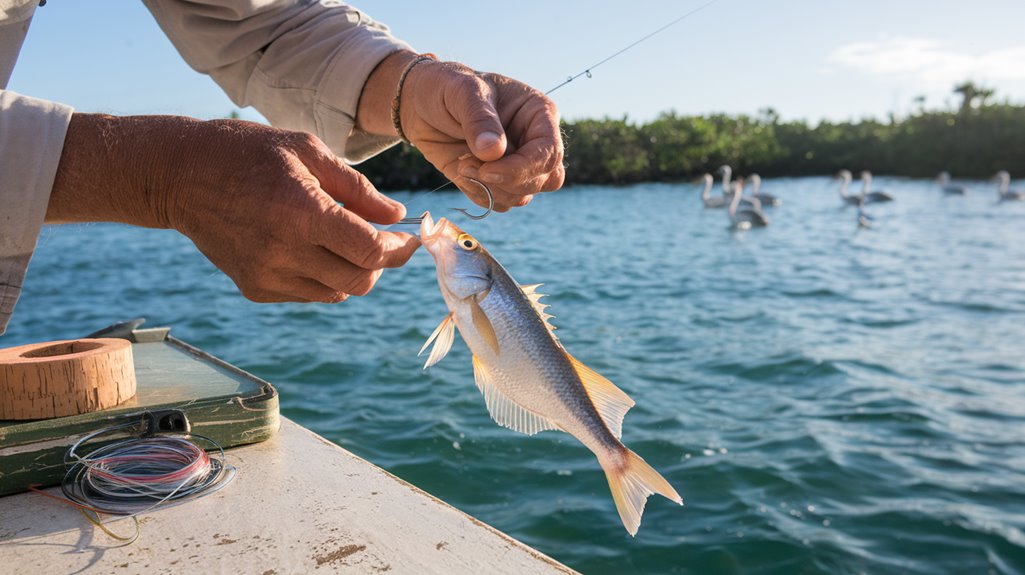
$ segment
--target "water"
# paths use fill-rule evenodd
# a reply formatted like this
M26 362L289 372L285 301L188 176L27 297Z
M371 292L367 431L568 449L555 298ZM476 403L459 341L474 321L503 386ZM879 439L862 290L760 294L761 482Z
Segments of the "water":
M417 351L445 313L430 257L422 250L401 270L388 270L373 295L334 306L250 304L187 240L172 232L99 225L46 228L4 345L83 335L115 321L138 316L278 385L283 414L498 528L586 573L1024 573L1025 564L1025 204L997 204L992 185L978 182L968 198L945 197L929 182L878 178L875 186L893 191L898 202L870 207L876 226L858 231L854 209L844 208L828 178L765 181L764 190L784 197L767 229L731 233L723 210L703 210L695 186L578 187L539 198L533 206L477 222L456 220L479 238L521 283L543 282L563 342L574 355L618 384L638 402L624 423L624 441L673 482L688 504L682 509L659 497L650 498L639 535L631 540L621 525L594 456L566 434L548 432L529 438L493 424L473 383L469 353L459 340L441 364L423 373ZM441 192L414 201L410 209L456 206L457 196Z

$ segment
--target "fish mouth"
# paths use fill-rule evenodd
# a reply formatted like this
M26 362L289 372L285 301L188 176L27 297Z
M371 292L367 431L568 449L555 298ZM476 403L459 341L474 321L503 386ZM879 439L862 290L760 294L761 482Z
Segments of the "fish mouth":
M448 223L445 217L440 218L435 222L429 212L430 211L424 211L420 227L420 238L422 243L429 249L431 245L435 242L442 233Z

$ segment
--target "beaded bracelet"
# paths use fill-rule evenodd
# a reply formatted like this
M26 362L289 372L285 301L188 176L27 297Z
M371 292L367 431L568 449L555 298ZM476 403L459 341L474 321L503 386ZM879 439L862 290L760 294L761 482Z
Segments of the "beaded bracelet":
M406 136L401 125L400 114L401 96L405 80L412 69L418 64L424 61L431 60L437 60L436 55L429 53L425 53L417 57L407 64L400 76L397 87L396 93L393 99L391 107L391 118L396 131L401 140L406 143L412 145L410 141Z

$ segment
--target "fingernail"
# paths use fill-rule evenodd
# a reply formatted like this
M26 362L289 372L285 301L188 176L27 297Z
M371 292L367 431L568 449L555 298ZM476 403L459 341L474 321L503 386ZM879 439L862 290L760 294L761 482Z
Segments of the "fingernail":
M478 168L471 166L466 166L460 170L460 176L467 178L471 178L478 179Z
M488 183L497 184L502 183L504 179L501 174L492 172L487 174L483 176L483 180Z
M498 144L500 140L500 135L494 132L486 131L478 135L476 139L476 145L479 150L485 150Z

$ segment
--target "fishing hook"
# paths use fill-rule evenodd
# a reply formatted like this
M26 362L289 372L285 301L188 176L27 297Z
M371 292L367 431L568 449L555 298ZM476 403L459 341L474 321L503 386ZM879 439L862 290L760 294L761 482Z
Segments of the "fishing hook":
M487 185L473 178L465 178L468 180L475 183L484 190L488 198L488 207L484 213L477 215L471 214L468 210L461 208L451 208L452 210L457 211L463 214L467 217L473 220L481 220L487 217L493 212L494 204L494 200L492 192ZM411 217L400 220L397 224L404 224L419 225L423 220L423 216Z

